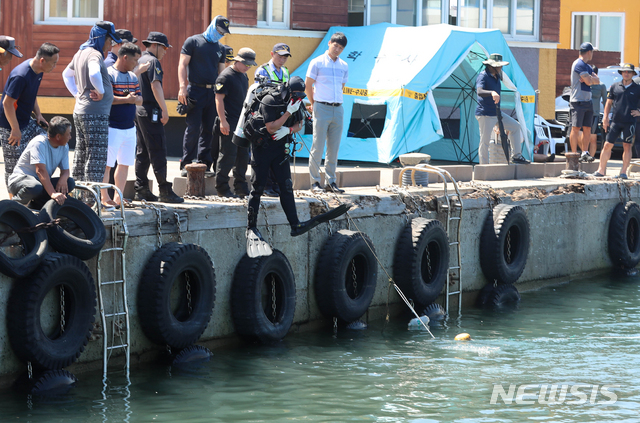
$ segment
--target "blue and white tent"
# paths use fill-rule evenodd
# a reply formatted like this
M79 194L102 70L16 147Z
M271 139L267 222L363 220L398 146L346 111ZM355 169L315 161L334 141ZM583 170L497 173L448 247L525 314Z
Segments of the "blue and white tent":
M503 99L501 103L503 111L513 109L524 133L523 155L532 156L532 136L535 107L535 92L511 52L501 32L496 29L472 29L442 24L418 27L407 27L383 23L364 27L332 27L311 56L292 74L305 78L310 60L326 52L331 35L339 31L345 33L349 42L340 57L349 64L349 79L344 91L344 124L339 155L339 160L347 160L389 163L402 154L417 151L429 153L435 159L476 163L479 134L475 113L476 102L475 83L478 72L484 68L482 62L491 53L499 53L511 64L503 68ZM382 106L385 112L384 125L377 138L374 131L360 131L354 136L349 131L350 121L368 117L359 109L374 105ZM438 107L442 111L453 110L453 120L439 114ZM453 123L460 128L448 128L443 132L441 118L448 124ZM312 135L303 135L304 144L310 148L312 141ZM308 158L308 150L304 148L297 155Z

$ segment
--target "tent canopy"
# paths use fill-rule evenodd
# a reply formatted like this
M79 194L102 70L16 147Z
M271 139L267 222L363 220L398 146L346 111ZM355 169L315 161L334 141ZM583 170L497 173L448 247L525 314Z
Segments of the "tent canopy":
M500 31L496 29L472 29L442 24L418 27L407 27L384 23L362 27L332 27L314 52L293 74L304 78L311 59L325 53L331 34L340 31L346 35L349 43L340 57L349 64L349 78L344 91L344 122L339 159L389 163L402 154L419 150L427 152L435 159L477 162L478 124L474 116L476 103L475 84L477 75L483 68L482 62L491 53L499 53L511 64L503 68L503 93L502 110L513 108L524 134L523 155L531 157L535 96L534 90L517 63ZM386 109L383 126L379 135L375 138L373 131L362 131L354 137L348 133L352 115L359 118L363 106L380 105ZM459 140L445 139L437 106L459 110ZM304 134L303 139L306 146L310 148L313 136ZM308 149L303 148L297 155L308 158Z

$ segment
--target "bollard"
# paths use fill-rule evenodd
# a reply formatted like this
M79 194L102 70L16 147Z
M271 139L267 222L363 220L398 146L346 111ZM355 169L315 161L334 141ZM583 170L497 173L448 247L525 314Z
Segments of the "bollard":
M187 171L187 179L185 195L190 196L200 197L204 197L205 193L205 186L204 177L207 165L202 163L192 163L185 166L185 168Z
M575 171L579 171L579 161L580 153L565 153L566 161L566 165L565 169L568 170Z

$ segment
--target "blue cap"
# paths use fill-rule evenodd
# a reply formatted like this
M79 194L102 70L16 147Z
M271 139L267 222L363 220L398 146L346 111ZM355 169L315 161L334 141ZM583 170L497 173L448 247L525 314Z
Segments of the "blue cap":
M580 52L582 52L593 51L594 49L593 45L589 42L585 42L580 45Z

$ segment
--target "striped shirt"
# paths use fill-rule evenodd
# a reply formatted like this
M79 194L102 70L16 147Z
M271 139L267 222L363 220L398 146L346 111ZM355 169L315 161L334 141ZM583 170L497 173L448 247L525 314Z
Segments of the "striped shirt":
M131 92L140 97L141 93L138 79L133 72L121 72L113 66L107 68L113 89L113 93L114 97L125 97ZM136 112L136 108L135 104L121 104L117 105L113 104L111 108L109 119L109 127L120 129L129 129L134 127L134 121Z
M312 60L309 65L306 76L315 80L313 97L315 101L331 103L343 103L343 95L342 88L348 79L348 67L347 63L338 57L335 61L331 59L328 52Z

